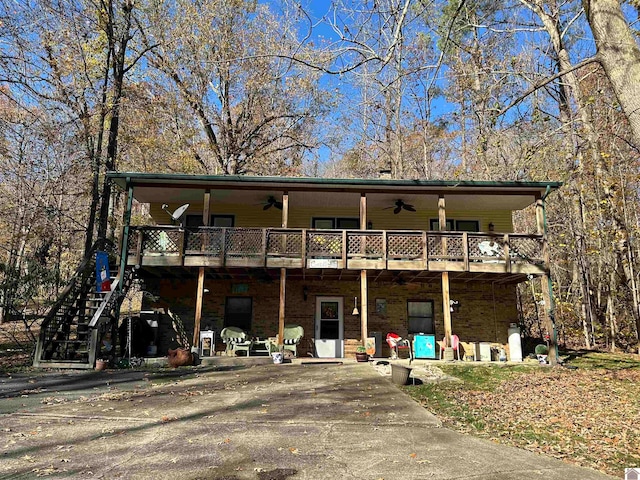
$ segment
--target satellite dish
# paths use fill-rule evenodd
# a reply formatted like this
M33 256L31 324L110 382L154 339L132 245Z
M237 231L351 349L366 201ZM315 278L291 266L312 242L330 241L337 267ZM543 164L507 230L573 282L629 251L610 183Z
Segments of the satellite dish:
M190 204L187 203L177 208L173 213L168 210L168 204L164 204L162 205L162 209L169 215L174 222L179 222L181 227L183 225L181 224L180 219L184 214L190 205Z

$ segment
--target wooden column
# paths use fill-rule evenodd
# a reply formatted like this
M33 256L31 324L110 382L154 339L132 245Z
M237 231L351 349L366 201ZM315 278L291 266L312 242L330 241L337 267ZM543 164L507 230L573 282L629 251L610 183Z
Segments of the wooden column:
M368 312L367 308L368 302L368 292L367 271L363 269L360 276L361 284L361 306L360 311L361 321L361 325L362 345L365 346L368 333Z
M451 316L450 293L449 276L449 272L442 272L441 276L442 284L443 312L445 336L445 347L450 349L451 345L452 325ZM453 351L451 351L451 355L453 359ZM445 349L445 354L447 353Z
M198 273L195 313L194 320L194 334L192 343L194 348L197 351L199 344L199 339L201 323L202 306L203 300L204 287L205 271L204 267L200 267ZM206 190L203 199L203 226L209 226L210 220L210 190ZM204 238L201 245L201 250L204 250L205 246Z
M453 360L453 352L451 339L452 331L452 323L450 306L450 295L449 272L447 271L441 273L443 311L443 315L445 335L444 338L445 345L444 360ZM444 196L440 195L438 201L438 209L439 229L441 232L446 230L446 205ZM442 251L443 255L448 255L446 237L441 239L442 245Z
M362 345L365 346L368 333L368 312L367 308L368 302L368 294L367 271L362 268L360 277L361 285L361 305L360 309L361 329ZM367 198L365 193L362 193L360 199L360 230L367 230ZM362 245L365 249L366 238L363 238ZM365 253L366 250L361 253Z
M278 344L281 348L284 344L285 307L286 285L286 268L280 268L280 280L279 303L278 330ZM282 228L288 228L288 219L289 201L288 192L283 192L282 202L283 206L282 213Z
M537 233L543 236L543 254L545 270L546 273L540 277L542 297L544 302L544 307L542 310L542 322L546 331L549 335L549 349L548 358L550 365L557 365L558 355L557 334L554 316L554 304L552 284L549 272L550 262L547 242L545 210L544 201L541 197L536 200L536 217Z

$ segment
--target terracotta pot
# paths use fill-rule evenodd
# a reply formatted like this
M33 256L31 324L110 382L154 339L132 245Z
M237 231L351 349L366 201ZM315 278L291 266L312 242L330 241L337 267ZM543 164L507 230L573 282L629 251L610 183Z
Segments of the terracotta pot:
M108 362L109 361L105 360L98 359L97 361L96 359L95 369L96 371L100 371L106 369L108 366Z

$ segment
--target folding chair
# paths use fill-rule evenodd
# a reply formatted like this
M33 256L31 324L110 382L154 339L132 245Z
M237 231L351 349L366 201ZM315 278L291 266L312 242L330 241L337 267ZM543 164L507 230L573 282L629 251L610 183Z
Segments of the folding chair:
M404 339L398 335L392 332L387 334L386 340L391 350L391 359L395 359L399 358L399 351L404 349L408 350L410 364L413 359L413 355L412 346L410 340Z

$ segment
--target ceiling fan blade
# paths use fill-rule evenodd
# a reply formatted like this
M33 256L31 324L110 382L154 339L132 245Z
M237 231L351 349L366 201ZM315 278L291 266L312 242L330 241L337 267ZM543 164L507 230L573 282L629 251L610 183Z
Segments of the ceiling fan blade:
M282 210L283 208L283 203L281 202L277 202L277 201L273 203L277 209Z
M415 212L416 210L414 206L409 204L405 204L404 203L403 208L408 211Z
M263 211L265 211L269 209L270 209L273 204L272 203L268 203L263 206Z
M402 207L400 206L396 206L394 210L394 214L399 214L402 209Z

